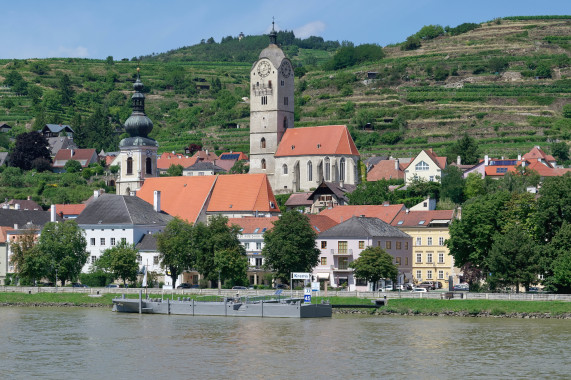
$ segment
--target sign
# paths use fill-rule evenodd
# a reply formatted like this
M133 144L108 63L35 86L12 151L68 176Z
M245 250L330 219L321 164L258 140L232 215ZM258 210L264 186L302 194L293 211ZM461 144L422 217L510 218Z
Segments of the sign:
M312 298L311 292L312 292L311 288L304 288L304 302L307 303L311 303L311 296Z
M292 273L292 279L295 280L311 280L311 273L305 273L299 272L297 273Z
M312 282L311 285L311 290L315 292L320 290L320 282Z

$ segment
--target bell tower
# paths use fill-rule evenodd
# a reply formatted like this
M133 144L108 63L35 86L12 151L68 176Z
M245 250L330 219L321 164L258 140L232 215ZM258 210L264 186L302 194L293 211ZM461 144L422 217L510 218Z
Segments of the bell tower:
M120 149L119 157L120 167L116 184L116 194L123 195L127 195L141 188L145 178L158 176L157 167L157 156L158 142L146 136L152 131L153 125L152 121L146 116L144 109L145 95L141 92L144 86L140 79L139 68L137 68L137 78L133 86L135 91L132 97L132 113L129 118L125 121L125 130L131 136L121 140L119 145Z
M277 33L272 22L272 30L269 36L270 44L260 53L258 61L253 64L250 75L250 173L266 173L273 188L275 185L276 168L274 156L285 130L294 126L294 74L291 62L277 45Z

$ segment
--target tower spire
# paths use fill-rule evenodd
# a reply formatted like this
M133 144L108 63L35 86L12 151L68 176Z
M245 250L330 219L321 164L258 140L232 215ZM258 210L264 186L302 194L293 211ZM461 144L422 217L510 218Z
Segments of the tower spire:
M270 44L277 44L277 32L276 32L274 27L275 25L275 19L276 18L272 17L272 30L269 35L270 39Z

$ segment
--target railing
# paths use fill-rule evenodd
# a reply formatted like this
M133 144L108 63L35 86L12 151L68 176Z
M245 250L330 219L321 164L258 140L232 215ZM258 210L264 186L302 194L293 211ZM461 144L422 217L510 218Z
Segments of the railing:
M331 252L331 254L336 255L353 255L353 253L352 249L333 249L332 247Z

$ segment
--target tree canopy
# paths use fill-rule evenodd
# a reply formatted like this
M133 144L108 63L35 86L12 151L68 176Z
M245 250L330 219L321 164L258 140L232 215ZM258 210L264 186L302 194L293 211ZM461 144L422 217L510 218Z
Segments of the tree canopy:
M10 154L9 162L11 166L17 167L23 170L29 170L33 168L32 163L35 159L40 158L47 160L51 163L51 159L48 141L43 135L33 130L32 132L24 133L17 136L15 145Z
M184 270L192 268L196 260L192 247L193 233L193 226L189 223L179 218L175 218L169 222L163 231L157 234L157 246L160 253L160 257L161 267L167 269L170 274L174 288L176 283L178 277Z
M96 266L108 272L112 273L114 279L121 278L125 286L128 280L132 282L136 281L139 268L137 260L138 250L132 245L122 241L117 245L105 250L97 262Z
M364 250L363 250L358 258L349 264L350 267L354 269L354 277L364 279L376 285L380 279L390 279L395 281L398 275L398 268L393 262L393 257L381 248L379 247L368 247Z

